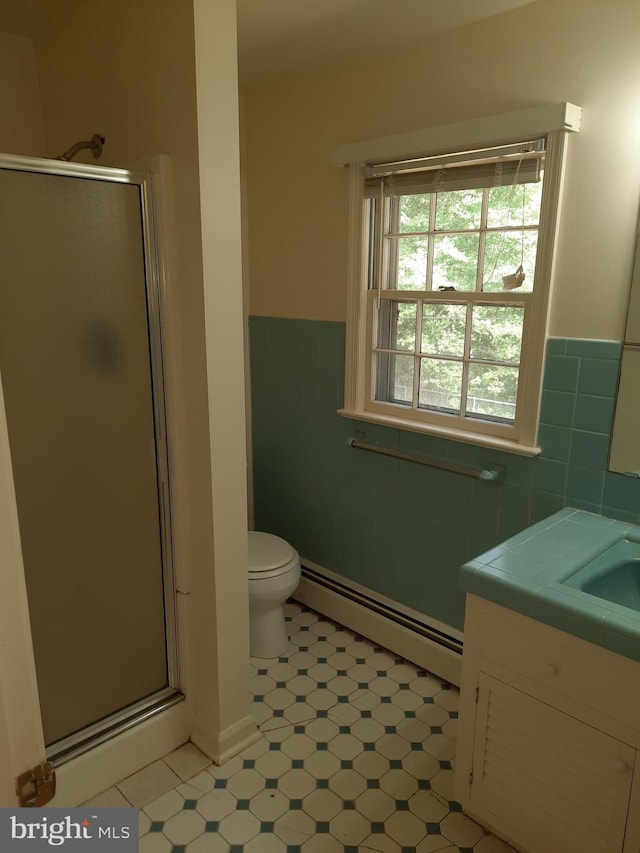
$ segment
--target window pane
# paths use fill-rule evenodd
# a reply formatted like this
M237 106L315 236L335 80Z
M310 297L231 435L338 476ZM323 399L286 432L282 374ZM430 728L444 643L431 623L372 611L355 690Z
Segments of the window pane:
M415 195L402 196L399 201L399 232L406 232L427 231L429 227L430 194L417 194Z
M423 307L422 340L421 349L422 353L456 356L460 357L464 355L465 330L467 309L466 305L442 303L425 303Z
M466 414L471 417L478 417L482 419L513 422L515 415L519 369L514 367L504 367L471 363L469 367L469 375L467 395Z
M378 330L378 347L385 349L408 350L412 352L415 351L417 303L406 303L394 301L383 300L379 313Z
M508 226L527 225L537 225L539 220L540 205L542 188L542 181L534 183L496 187L489 189L489 203L487 219L488 227L504 228Z
M520 292L532 292L533 286L537 248L538 232L534 231L488 232L486 236L483 281L483 291L490 292L501 291L505 288L501 277L513 274L522 263L524 269L525 278L521 285L516 289Z
M463 363L426 358L422 358L420 368L419 407L456 414L460 414Z
M471 345L470 357L474 359L483 359L508 362L519 364L520 357L524 312L522 307L495 305L475 305L472 312Z
M425 290L427 274L427 249L428 243L427 238L411 237L404 238L390 238L389 243L390 258L389 263L390 278L387 287L403 290Z
M458 290L475 290L476 286L479 239L478 234L435 236L432 289L437 290L441 287L452 287Z
M377 353L377 386L376 399L381 401L411 404L413 395L414 356Z
M436 199L436 230L452 231L479 228L482 203L482 189L469 189L456 191L438 193Z

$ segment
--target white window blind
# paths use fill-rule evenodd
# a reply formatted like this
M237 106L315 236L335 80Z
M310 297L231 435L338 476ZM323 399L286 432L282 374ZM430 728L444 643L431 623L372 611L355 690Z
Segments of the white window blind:
M378 198L383 191L385 196L409 195L529 183L539 181L544 157L544 138L514 146L487 149L442 157L425 158L372 165L365 168L364 198Z

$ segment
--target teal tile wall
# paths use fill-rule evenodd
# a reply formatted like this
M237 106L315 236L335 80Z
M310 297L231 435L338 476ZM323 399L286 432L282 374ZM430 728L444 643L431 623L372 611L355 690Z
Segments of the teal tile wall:
M459 565L567 505L636 523L640 522L640 481L605 471L620 351L617 342L569 339L549 340L540 427L541 457L532 459L343 418L335 414L343 401L345 324L253 316L250 323L254 484L256 527L286 537L304 557L455 627L463 627L463 595L458 584ZM496 484L352 449L346 442L357 430L370 442L461 464L505 466L504 481Z

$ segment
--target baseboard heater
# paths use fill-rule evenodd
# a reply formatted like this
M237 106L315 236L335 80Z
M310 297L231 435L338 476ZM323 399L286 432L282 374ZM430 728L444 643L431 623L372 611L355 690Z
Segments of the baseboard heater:
M391 606L378 600L372 595L341 582L324 572L319 571L302 561L302 575L309 580L346 598L427 639L461 656L463 649L463 641L448 634L444 631L410 616Z

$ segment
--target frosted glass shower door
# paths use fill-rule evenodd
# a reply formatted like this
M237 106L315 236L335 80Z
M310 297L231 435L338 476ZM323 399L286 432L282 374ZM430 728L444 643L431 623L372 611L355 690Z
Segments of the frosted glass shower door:
M157 441L159 412L154 403L140 185L1 168L0 173L0 360L45 740L49 745L167 687L169 681L163 580L162 513Z

